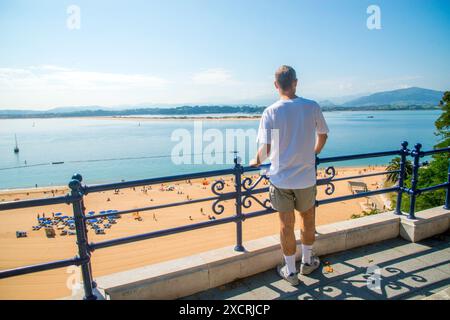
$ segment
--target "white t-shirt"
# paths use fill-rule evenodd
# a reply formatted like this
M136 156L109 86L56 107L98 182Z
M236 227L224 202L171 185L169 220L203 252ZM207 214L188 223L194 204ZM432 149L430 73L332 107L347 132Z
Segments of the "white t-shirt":
M289 100L280 100L264 110L261 119L257 139L257 143L262 144L271 144L271 150L270 154L271 166L269 172L271 183L279 188L288 189L302 189L310 187L316 184L315 160L315 152L316 134L327 134L329 130L320 108L318 104L314 101L301 98L296 98Z

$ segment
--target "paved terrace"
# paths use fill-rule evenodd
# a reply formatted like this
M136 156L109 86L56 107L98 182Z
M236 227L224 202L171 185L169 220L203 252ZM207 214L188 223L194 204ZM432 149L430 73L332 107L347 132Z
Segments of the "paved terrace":
M376 299L450 299L450 232L415 243L397 238L335 254L321 257L322 262L328 262L330 267L323 265L321 269L308 276L301 276L301 283L297 288L280 279L275 270L271 270L226 285L189 296L184 299L211 299L215 300L230 299L256 299L319 300L336 299L340 300L353 299L371 300ZM367 285L367 268L375 265L380 267L381 275L380 290L369 289Z

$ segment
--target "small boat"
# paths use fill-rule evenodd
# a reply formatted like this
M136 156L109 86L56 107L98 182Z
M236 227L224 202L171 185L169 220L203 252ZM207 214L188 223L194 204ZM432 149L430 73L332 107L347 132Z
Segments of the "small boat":
M19 153L18 142L17 141L17 137L15 134L15 144L14 153L17 153L15 154Z
M368 116L367 118L371 119L375 117L373 116Z

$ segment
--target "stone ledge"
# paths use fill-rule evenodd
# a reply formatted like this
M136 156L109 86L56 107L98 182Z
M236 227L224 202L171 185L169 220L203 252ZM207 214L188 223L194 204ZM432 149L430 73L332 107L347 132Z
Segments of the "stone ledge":
M442 207L437 207L415 213L416 215L416 219L410 219L406 216L401 216L400 234L402 238L412 242L417 242L430 237L444 232L450 228L450 210L447 210Z
M246 252L235 252L231 246L210 251L191 256L104 276L96 279L99 288L111 299L174 299L190 295L229 283L235 280L247 277L274 268L281 260L281 251L278 236L269 236L260 239L249 241L245 243ZM329 254L397 237L400 229L400 217L389 212L371 216L317 227L317 238L314 249L318 255ZM298 240L300 235L298 230L296 234ZM297 257L302 253L297 250Z

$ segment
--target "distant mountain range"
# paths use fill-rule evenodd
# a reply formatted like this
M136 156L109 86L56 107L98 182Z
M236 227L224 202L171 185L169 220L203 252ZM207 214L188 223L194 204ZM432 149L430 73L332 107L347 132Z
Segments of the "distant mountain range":
M220 106L216 105L159 107L154 106L148 107L141 105L134 107L117 107L83 106L59 107L44 111L28 110L0 110L0 118L28 118L37 117L41 118L62 117L105 116L151 115L172 116L170 115L185 116L199 114L227 114L234 113L259 114L264 110L265 106L247 105L228 105ZM437 109L444 92L415 87L410 88L381 92L359 97L341 104L333 102L331 99L318 102L325 111L343 110L410 110Z
M345 107L365 107L386 105L399 106L417 105L428 106L438 106L444 92L427 89L415 87L410 88L402 89L390 91L380 92L358 98L342 104Z

